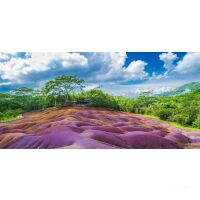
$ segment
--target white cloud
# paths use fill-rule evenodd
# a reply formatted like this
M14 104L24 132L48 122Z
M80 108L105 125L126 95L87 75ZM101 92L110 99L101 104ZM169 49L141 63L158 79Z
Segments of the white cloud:
M127 76L130 78L128 79L142 79L148 76L148 74L145 70L145 66L148 64L144 62L145 61L139 60L137 61L133 61L129 64L127 68L124 68L123 72L124 71L126 75Z
M196 52L198 53L187 53L183 58L181 61L179 61L175 69L176 72L183 74L191 73L200 72L200 52Z
M178 59L177 55L173 53L169 52L167 53L163 53L159 55L159 59L164 62L164 68L168 71L172 70L173 68L174 70L175 64L174 66L174 61Z
M69 68L74 67L79 68L87 66L88 62L87 58L77 53L31 53L31 57L30 57L27 59L28 67L26 67L26 72L36 71L40 72L41 71L46 71L56 68L54 69L61 67L65 68Z
M0 86L7 86L13 83L10 82L5 82L1 83L0 81Z
M126 53L122 52L98 52L94 53L91 53L86 55L89 61L90 70L89 75L90 73L89 80L93 81L94 80L102 82L107 81L114 81L124 79L124 76L121 77L121 72L125 63L127 57Z
M152 80L157 80L164 79L168 78L168 75L169 71L165 71L164 73L160 74L156 74L156 72L151 73L153 74L147 79Z
M3 53L0 53L0 61L5 61L9 59L10 58L7 54Z
M9 60L9 58L10 60L12 56L13 57L17 56L17 53L13 52L5 53L0 52L0 62Z
M154 71L152 74L152 76L149 76L149 80L159 80L163 79L166 80L171 77L171 79L179 79L194 81L198 81L200 80L198 76L200 72L200 52L195 52L197 53L187 53L183 56L182 60L179 60L176 64L175 66L174 61L178 59L177 55L173 53L163 53L159 55L160 61L161 59L164 63L164 67L166 70L166 71L160 74L156 74Z
M25 66L25 60L21 58L19 58L11 57L9 61L5 62L1 62L0 65L0 71L1 79L4 80L8 80L12 82L16 82L20 81L20 76L22 73Z
M60 68L69 69L67 68L75 67L79 68L87 66L88 64L87 58L77 53L31 53L27 54L25 58L17 57L12 55L14 54L6 53L1 53L1 58L4 58L4 62L0 62L0 79L5 80L17 83L20 82L27 81L27 76L32 73L36 73L47 72L53 69L57 69L59 71ZM45 75L48 77L48 74Z
M148 74L145 70L145 66L148 64L143 61L139 60L135 61L133 61L126 67L124 66L127 57L126 53L94 53L92 56L92 60L95 61L93 66L93 63L91 63L92 67L97 67L97 70L94 70L94 76L96 80L101 82L106 81L124 82L129 81L140 80L146 77ZM98 66L101 66L99 70Z
M166 71L160 74L156 74L156 72L153 72L151 77L149 77L149 80L157 80L164 79L168 78L168 75L172 73L175 68L175 64L174 63L178 58L177 54L176 54L169 52L167 53L162 53L159 55L159 59L164 62L164 63L163 67L167 70Z

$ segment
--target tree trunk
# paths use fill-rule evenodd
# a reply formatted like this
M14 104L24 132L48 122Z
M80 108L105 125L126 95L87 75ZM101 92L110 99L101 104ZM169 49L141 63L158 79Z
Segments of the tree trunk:
M68 101L68 94L65 94L64 97L65 99L64 106L66 106Z
M57 105L56 96L55 99L55 103L54 101L55 108Z

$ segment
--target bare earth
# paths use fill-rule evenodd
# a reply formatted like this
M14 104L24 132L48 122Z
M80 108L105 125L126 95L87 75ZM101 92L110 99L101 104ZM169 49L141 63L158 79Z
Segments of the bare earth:
M132 148L165 149L188 148L200 148L200 132L193 132L173 127L167 123L159 121L140 115L105 109L97 108L71 107L73 108L61 108L63 109L54 108L48 109L44 111L32 112L25 114L22 119L5 123L0 123L0 148L23 149L27 148L31 149L38 148L44 149L49 148L51 149L56 148L74 148L93 149Z

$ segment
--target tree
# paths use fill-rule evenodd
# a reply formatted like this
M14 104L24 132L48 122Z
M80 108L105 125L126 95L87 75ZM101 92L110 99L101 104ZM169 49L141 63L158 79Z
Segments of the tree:
M193 127L198 128L200 128L200 117L199 115L193 123Z
M14 91L14 95L22 97L26 97L30 95L31 95L34 90L31 88L23 87L21 87L17 89L14 89L13 93Z
M27 111L32 110L32 97L33 99L32 95L34 91L34 89L26 87L19 87L21 88L14 89L13 92L13 100L20 103L21 107L23 107L23 109Z
M47 95L51 95L54 97L55 103L55 107L57 103L57 99L59 96L64 97L64 105L66 105L69 98L69 94L72 92L74 92L82 90L84 87L83 85L84 81L85 80L79 79L75 76L71 76L61 75L63 76L59 76L52 80L47 82L45 85L45 90Z

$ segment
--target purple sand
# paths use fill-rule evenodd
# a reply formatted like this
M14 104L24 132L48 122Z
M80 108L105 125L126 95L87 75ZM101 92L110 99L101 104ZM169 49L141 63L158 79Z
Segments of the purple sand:
M76 107L70 108L62 108L58 109L54 108L36 112L26 113L22 119L11 122L4 123L0 123L0 148L10 148L23 149L28 148L32 149L40 148L44 149L48 148L52 149L57 148L77 148L96 149L131 148L165 149L184 148L185 143L186 144L200 143L200 133L190 132L173 127L166 123L131 113L127 113L98 108Z

